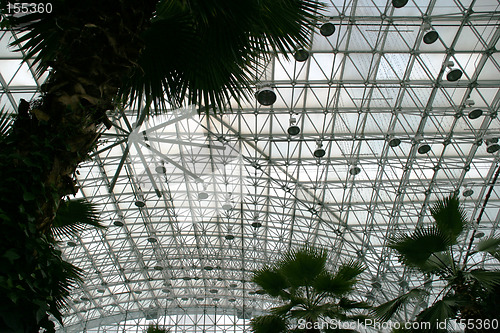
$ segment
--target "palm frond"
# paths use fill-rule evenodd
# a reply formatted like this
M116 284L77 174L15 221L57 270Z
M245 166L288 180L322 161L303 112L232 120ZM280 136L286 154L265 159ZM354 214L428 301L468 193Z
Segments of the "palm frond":
M487 252L493 255L499 251L500 249L500 237L492 236L478 242L476 246L476 251L481 252Z
M410 301L421 296L427 292L421 289L415 288L404 294L392 300L382 304L374 308L373 313L375 317L383 321L387 321L396 313L400 310L402 306L406 304Z
M14 120L13 115L6 111L5 107L0 108L0 140L1 140L7 136L13 123Z
M441 252L447 249L450 243L448 235L443 234L437 227L431 226L433 227L422 228L418 228L410 235L405 234L397 236L389 240L388 246L398 252L400 257L400 261L409 266L414 267L421 268L433 253Z
M438 230L448 237L450 244L448 245L456 244L458 236L461 234L466 223L466 213L456 195L451 195L445 198L439 199L431 208L431 214L435 221Z
M278 265L278 269L283 276L285 276L292 286L296 287L304 285L310 285L321 273L325 271L325 267L327 259L327 250L310 247L305 247L290 252L284 255L283 260Z
M145 96L151 96L155 106L169 103L177 107L187 98L188 102L200 105L213 105L220 109L225 109L229 100L250 99L251 83L256 82L256 74L265 59L269 59L270 51L278 51L282 52L294 50L298 45L305 45L308 40L308 32L313 28L315 19L322 7L316 0L274 0L237 2L229 0L215 1L188 0L184 1L162 0L157 7L157 15L144 35L145 47L139 60L140 66L122 88L121 94L124 100L141 99Z
M336 274L335 273L336 277L347 280L351 280L356 278L361 273L366 270L366 266L364 266L361 262L354 260L352 260L348 262L341 265L338 270Z
M64 236L71 237L75 235L89 227L93 227L101 229L105 228L100 221L98 212L95 205L83 199L75 199L73 200L69 200L62 202L57 211L55 219L53 221L51 232L53 236L60 237Z
M274 315L266 315L264 316L258 316L251 319L250 324L254 333L283 333L287 332L287 326L286 321L282 317Z
M370 309L372 306L366 302L363 302L351 300L344 297L342 297L338 303L338 306L346 310L357 309Z
M284 290L290 286L287 280L280 272L269 266L266 266L256 271L253 276L252 281L262 288L264 292L274 297L283 296Z
M489 271L481 269L476 269L469 272L468 273L469 275L477 281L488 291L492 291L496 287L500 286L500 271Z
M294 302L290 302L286 304L281 306L271 308L270 311L271 314L279 316L285 316L288 312L289 314L290 310L297 304Z
M324 272L317 277L314 281L312 285L317 291L326 293L337 296L341 296L347 294L352 291L353 287L356 282L356 279L346 279L340 275L334 275L328 272Z
M421 266L420 264L420 269L424 272L434 273L443 272L447 271L450 267L453 267L453 259L449 252L444 251L442 252L438 252L432 253L428 259Z
M453 299L443 299L434 303L432 306L425 309L417 315L417 321L424 323L430 323L433 325L430 329L425 331L432 332L447 332L446 328L443 330L435 324L445 322L448 322L448 319L454 317L457 311L455 307L456 303Z

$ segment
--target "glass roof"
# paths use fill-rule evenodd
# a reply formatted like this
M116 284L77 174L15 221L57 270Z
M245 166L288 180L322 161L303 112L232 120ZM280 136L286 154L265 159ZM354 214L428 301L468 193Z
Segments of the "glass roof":
M273 106L263 106L254 99L225 113L199 115L197 106L189 106L141 121L134 110L117 110L108 116L115 126L103 133L91 160L78 167L79 193L98 205L103 223L109 227L104 231L87 231L77 238L61 240L64 257L87 272L85 282L72 292L70 306L65 315L65 330L71 332L133 320L156 319L165 316L190 315L184 327L195 327L201 315L218 313L233 330L246 331L245 320L270 308L271 300L258 294L250 281L253 270L272 262L288 249L307 244L327 247L331 255L331 267L352 258L362 260L368 268L359 284L358 297L380 304L408 288L423 284L423 277L403 269L395 254L385 247L388 237L429 222L429 207L435 200L455 191L461 194L470 221L468 236L461 241L465 248L474 228L490 236L499 228L500 186L493 182L500 165L499 152L488 153L488 145L500 138L499 108L500 104L500 1L414 0L398 10L385 0L330 1L324 22L334 23L335 32L327 37L314 30L307 60L301 61L279 54L266 63L254 90L272 88L278 97ZM45 78L35 79L27 65L20 63L20 54L7 51L7 42L17 35L0 32L0 106L16 109L20 98L32 99ZM438 39L429 45L422 40L431 29L438 33ZM448 81L448 74L457 68L463 74L457 81ZM292 125L298 126L300 134L290 135L287 129ZM478 225L477 220L488 193L490 197ZM316 157L318 149L324 149L324 156ZM418 307L402 317L407 320Z

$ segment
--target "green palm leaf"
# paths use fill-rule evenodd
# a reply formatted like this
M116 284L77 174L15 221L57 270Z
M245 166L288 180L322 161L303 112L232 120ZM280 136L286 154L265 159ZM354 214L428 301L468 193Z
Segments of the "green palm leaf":
M332 295L341 296L350 292L351 292L356 281L355 279L345 279L341 276L332 274L328 272L324 272L317 277L312 284L315 289L321 292L325 292Z
M420 267L423 272L435 273L444 272L448 271L451 267L457 266L453 264L453 259L449 252L444 251L440 252L432 253L428 259Z
M121 93L124 101L145 96L151 97L155 105L162 105L166 102L178 106L187 98L188 102L200 105L214 105L223 110L228 100L232 99L238 101L244 98L249 99L251 85L256 79L255 74L260 65L269 57L271 51L289 52L306 43L311 29L322 6L313 0L264 0L256 1L209 0L205 1L195 0L180 1L162 0L157 7L157 15L144 35L145 47L139 60L140 68L135 71L123 87Z
M283 333L287 332L287 326L285 321L282 317L274 315L267 315L263 316L253 317L250 322L253 332L258 333Z
M491 254L495 254L494 253L499 251L500 247L500 237L498 237L492 236L478 242L476 246L476 251L483 252L487 252Z
M281 273L270 267L267 266L255 272L252 281L261 287L265 293L275 297L281 296L285 293L285 289L287 289L290 285L286 279Z
M421 289L415 288L404 294L392 300L382 304L374 308L373 312L375 317L383 321L387 321L396 313L400 310L402 306L414 299L420 297L426 293L425 291Z
M443 199L439 199L433 206L430 211L435 221L438 230L448 237L449 245L456 244L458 236L461 234L466 223L466 214L464 209L461 205L456 195L451 195Z
M366 302L363 302L351 300L344 297L342 297L339 302L338 304L341 308L346 309L370 309L371 307L371 305Z
M99 217L98 212L94 204L90 203L84 199L76 199L62 202L58 209L57 213L52 225L51 232L53 236L60 237L64 236L71 237L75 235L89 227L93 227L101 229L105 228L101 223Z
M279 264L278 266L278 270L289 282L291 286L295 287L307 285L311 285L318 275L325 271L325 269L327 258L327 252L323 249L317 249L310 247L306 247L287 253Z
M425 265L426 262L433 253L441 252L447 249L450 242L448 236L443 233L436 227L428 227L426 228L419 228L415 230L413 234L409 235L404 234L394 237L389 241L388 246L398 252L400 256L400 261L409 266L419 268Z
M443 299L436 302L431 306L421 312L417 316L417 321L424 323L430 323L433 325L431 329L425 331L432 332L447 332L446 328L443 330L436 326L436 323L440 323L445 321L450 318L454 317L456 314L455 301L451 299Z
M0 140L4 139L8 134L8 132L9 132L14 119L12 115L6 111L5 107L2 107L0 111Z
M500 271L489 271L481 269L476 269L469 272L470 276L480 283L487 291L491 291L495 289L495 287L500 286Z

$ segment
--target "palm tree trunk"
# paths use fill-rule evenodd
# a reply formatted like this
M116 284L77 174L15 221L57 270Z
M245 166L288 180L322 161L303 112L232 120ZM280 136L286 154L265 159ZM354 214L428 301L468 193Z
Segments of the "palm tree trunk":
M64 2L67 7L61 10L55 24L59 31L53 32L59 46L49 64L52 68L47 82L42 86L42 98L30 104L21 103L13 129L0 148L0 173L2 177L0 212L2 231L0 238L0 252L8 254L0 258L0 332L36 332L46 317L46 311L53 313L60 304L56 304L58 283L62 278L60 254L46 236L62 198L76 192L74 174L78 165L85 160L98 139L98 126L106 121L105 114L119 103L115 99L118 89L130 70L135 66L142 47L140 33L146 28L155 8L156 0L123 1L91 1Z

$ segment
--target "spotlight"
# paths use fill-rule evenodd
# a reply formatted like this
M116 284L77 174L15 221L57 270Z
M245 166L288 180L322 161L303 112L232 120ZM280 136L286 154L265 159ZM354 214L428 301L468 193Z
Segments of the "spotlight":
M468 115L469 119L473 120L478 118L482 116L483 112L481 109L475 109L471 111L470 111Z
M361 169L357 166L353 166L349 171L350 174L354 176L358 175L361 171Z
M296 120L295 118L291 118L290 121L290 126L287 131L290 136L294 136L299 134L300 133L300 129L296 124Z
M389 137L388 142L389 146L393 148L399 146L401 142L402 141L398 138L394 137Z
M464 197L468 197L473 196L471 195L475 192L470 188L466 188L463 192L464 193L462 193Z
M458 80L462 77L463 72L459 69L455 68L453 68L454 64L453 61L448 61L447 66L450 70L447 74L446 77L448 81L453 82L457 81Z
M432 44L438 40L439 35L435 30L431 30L427 32L426 32L423 38L423 42L426 44Z
M276 99L276 95L274 91L270 88L269 87L265 87L265 88L260 89L256 94L257 101L262 105L267 106L269 106L275 103Z
M494 153L500 150L500 146L498 143L498 139L496 138L492 138L494 139L487 139L486 141L487 147L486 149L488 153Z
M336 29L334 24L330 23L324 23L320 28L320 32L322 36L328 37L332 35L335 31Z
M396 8L401 8L405 6L408 2L408 0L392 0L392 5Z
M309 52L307 50L303 50L303 49L295 52L294 55L295 60L299 62L303 62L307 60L309 56Z
M419 154L424 154L428 153L431 149L430 145L426 144L423 144L419 146L418 151Z
M158 165L157 167L156 165L155 171L159 174L165 174L166 172L166 168L162 165Z
M313 155L318 158L325 156L326 152L322 147L322 144L318 141L316 150L314 151Z

